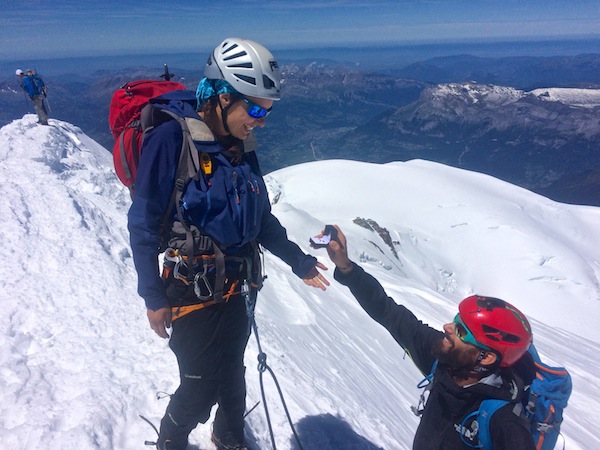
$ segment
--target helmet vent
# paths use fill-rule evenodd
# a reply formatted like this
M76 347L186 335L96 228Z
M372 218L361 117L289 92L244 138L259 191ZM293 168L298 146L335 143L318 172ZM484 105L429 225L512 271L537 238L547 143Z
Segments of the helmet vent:
M263 84L265 88L266 89L270 89L275 88L275 83L270 78L263 74Z
M256 85L256 78L241 74L237 74L236 72L235 77L236 77L250 84L255 85Z
M490 311L496 308L505 308L505 302L499 299L493 297L489 297L477 296L477 306L486 310Z
M232 45L223 50L223 53L226 53L238 47L238 45L237 43L233 43ZM227 44L227 42L224 42L222 46L223 47L225 47Z
M227 61L247 55L247 53L246 51L242 51L233 55L227 56L222 59L225 61Z
M482 329L487 338L494 341L500 342L504 342L517 344L517 343L521 342L521 338L513 334L502 331L498 329L482 323Z
M228 65L228 67L233 68L245 68L252 69L253 67L253 66L252 62L248 62L246 63L240 63L236 64Z

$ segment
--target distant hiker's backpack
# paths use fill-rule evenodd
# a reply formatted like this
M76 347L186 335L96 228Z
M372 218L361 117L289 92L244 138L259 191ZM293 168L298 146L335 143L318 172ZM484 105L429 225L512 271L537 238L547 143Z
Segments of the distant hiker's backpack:
M170 81L139 80L126 84L113 94L110 105L108 122L115 141L113 148L113 159L116 174L123 184L128 187L133 195L135 188L135 181L142 144L144 129L141 119L142 109L148 104L150 99L175 90L186 90L185 86L179 83Z
M46 95L46 89L45 84L41 78L37 73L33 73L30 75L28 75L39 94Z
M533 343L524 357L535 365L535 376L527 388L521 403L517 404L514 409L515 414L520 415L524 410L525 416L530 424L530 428L537 450L553 450L560 434L560 428L563 418L563 412L567 405L572 389L572 383L570 375L564 367L552 367L542 362ZM473 448L482 448L486 450L493 450L490 429L490 422L493 414L500 408L508 404L507 401L493 399L483 400L479 410L464 418L463 425L473 415L477 416L478 431L480 446ZM429 375L417 386L421 387L430 387L433 377L437 364L436 360ZM413 407L413 412L418 415L423 411L424 396L422 394L420 409Z

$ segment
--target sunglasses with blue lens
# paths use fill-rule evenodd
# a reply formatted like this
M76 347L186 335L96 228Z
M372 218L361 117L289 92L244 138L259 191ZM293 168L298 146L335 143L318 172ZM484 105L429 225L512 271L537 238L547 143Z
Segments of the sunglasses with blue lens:
M460 318L460 314L456 314L454 321L454 330L455 334L458 338L464 342L471 344L477 347L482 348L486 350L492 350L487 346L480 344L472 333Z
M247 113L250 117L258 119L265 117L271 112L272 108L266 109L252 102L245 97L241 97L241 100L246 103L247 107Z

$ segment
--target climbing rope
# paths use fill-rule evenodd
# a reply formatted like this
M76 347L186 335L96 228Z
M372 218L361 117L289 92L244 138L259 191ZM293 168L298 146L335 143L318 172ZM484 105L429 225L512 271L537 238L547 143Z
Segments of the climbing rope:
M257 368L259 372L259 377L262 401L264 406L266 418L269 430L273 450L276 450L276 445L264 389L263 374L267 371L271 374L278 391L288 422L300 450L304 450L298 435L295 429L280 386L278 381L273 371L267 364L267 355L262 350L254 313L256 298L252 299L251 297L249 284L245 280L242 285L241 292L245 299L249 322L249 325L254 332L258 348L258 364Z

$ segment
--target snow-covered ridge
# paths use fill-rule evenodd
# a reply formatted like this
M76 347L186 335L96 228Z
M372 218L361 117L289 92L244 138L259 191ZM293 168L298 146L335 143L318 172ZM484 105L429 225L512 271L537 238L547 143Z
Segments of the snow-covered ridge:
M544 89L538 89L531 91L531 94L543 100L549 101L560 102L568 105L589 108L594 108L600 106L600 89L588 89L566 88L548 88Z
M35 116L29 115L0 129L0 237L3 245L0 261L0 320L4 325L0 334L0 438L3 447L19 450L73 449L124 450L143 448L143 441L155 439L153 430L137 416L143 414L158 424L167 402L156 398L157 391L173 392L179 382L176 362L167 345L148 328L143 302L138 297L126 226L128 193L113 174L110 154L71 124L51 119L49 128L37 125ZM600 280L600 217L600 208L563 205L487 176L420 160L382 165L333 160L288 167L266 177L274 212L286 227L290 238L331 268L324 251L310 250L307 239L329 223L339 224L347 236L350 256L381 281L389 295L435 328L452 319L459 299L474 292L498 296L514 302L531 318L537 346L546 359L569 367L575 387L562 428L569 450L600 448L592 411L600 409L600 396L594 386L600 364L594 356L600 351ZM267 279L258 301L257 318L262 346L278 379L305 448L377 448L409 450L418 420L408 408L418 400L420 375L386 331L371 321L346 290L325 273L333 283L325 293L307 288L282 262L267 252L264 259ZM278 448L285 450L295 447L274 385L266 379L266 394ZM256 341L251 338L246 355L249 407L260 401ZM247 417L255 448L271 448L262 404ZM210 448L210 421L192 432L190 448ZM358 217L373 225L370 229L354 222Z
M473 83L449 83L434 86L429 89L433 98L442 101L449 97L453 97L467 103L477 103L483 100L499 106L515 102L524 97L527 94L523 91L510 87L490 85L484 85Z
M569 106L576 107L594 108L600 106L600 89L553 88L536 89L531 91L525 91L506 86L486 85L471 83L450 83L433 86L429 90L430 94L435 100L442 101L449 97L454 97L468 103L473 104L485 100L488 104L500 106L515 102L523 98L530 96L546 101L550 101L559 102Z

